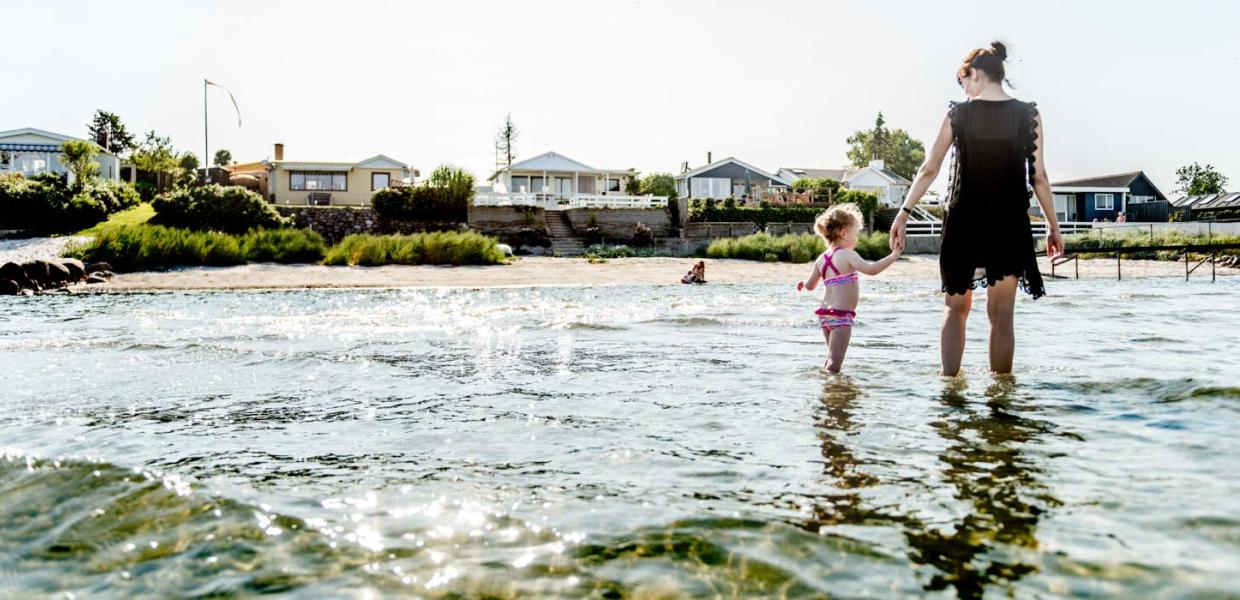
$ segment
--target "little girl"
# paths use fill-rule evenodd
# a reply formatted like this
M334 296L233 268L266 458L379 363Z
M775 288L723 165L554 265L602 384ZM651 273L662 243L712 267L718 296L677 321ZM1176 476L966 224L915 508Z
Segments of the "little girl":
M825 289L821 306L815 312L825 337L829 354L824 370L833 373L839 373L848 345L859 299L858 272L873 275L879 274L896 261L903 249L899 247L889 255L877 261L871 262L864 259L854 249L859 239L862 215L855 204L842 204L830 208L816 219L814 229L827 242L827 249L814 263L813 271L808 279L797 284L797 290L814 290L821 279Z

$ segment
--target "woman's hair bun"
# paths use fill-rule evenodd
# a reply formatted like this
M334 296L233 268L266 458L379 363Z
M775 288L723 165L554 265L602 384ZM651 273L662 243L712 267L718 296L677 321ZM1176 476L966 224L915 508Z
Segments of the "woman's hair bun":
M995 57L1001 61L1005 61L1008 55L1006 45L1000 41L995 41L991 43L991 49Z

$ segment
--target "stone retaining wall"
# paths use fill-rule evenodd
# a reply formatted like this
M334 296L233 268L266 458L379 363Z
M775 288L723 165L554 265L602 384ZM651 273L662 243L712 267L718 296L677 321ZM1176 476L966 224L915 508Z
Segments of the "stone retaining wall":
M334 244L348 235L356 233L383 234L408 234L429 231L448 231L460 229L462 224L447 222L427 222L385 218L378 215L374 209L369 207L319 207L297 206L275 206L276 210L283 215L292 218L295 227L312 229L324 237L328 244Z
M648 226L655 237L672 237L678 234L677 229L672 223L667 210L663 209L601 209L579 208L564 211L575 233L584 236L589 234L588 230L593 227L597 227L599 235L608 240L629 240L633 238L637 222Z
M546 230L545 209L538 207L514 207L470 206L468 210L468 223L470 228L482 234L494 237L518 250L529 250L535 247L549 247L551 243Z

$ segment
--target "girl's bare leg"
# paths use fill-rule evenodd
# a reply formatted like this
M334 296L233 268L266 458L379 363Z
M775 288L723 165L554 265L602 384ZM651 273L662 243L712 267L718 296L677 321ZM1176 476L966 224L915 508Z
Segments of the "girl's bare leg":
M972 302L972 289L962 294L953 295L945 294L945 310L941 328L941 351L942 371L944 375L955 376L959 372L966 339L966 325Z
M1015 343L1014 332L1014 308L1018 277L1009 275L988 288L987 293L987 311L990 324L989 351L990 368L992 372L1000 374L1010 373L1012 369Z
M826 363L824 369L832 373L839 373L850 341L852 327L841 327L828 332L824 330L824 335L827 340L829 355Z

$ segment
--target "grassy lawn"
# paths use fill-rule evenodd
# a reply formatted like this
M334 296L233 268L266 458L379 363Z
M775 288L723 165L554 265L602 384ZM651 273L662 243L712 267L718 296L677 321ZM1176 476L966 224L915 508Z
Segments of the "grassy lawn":
M145 223L156 214L150 203L142 203L129 209L112 214L108 220L74 233L77 236L95 236L105 229L125 225L133 225Z

